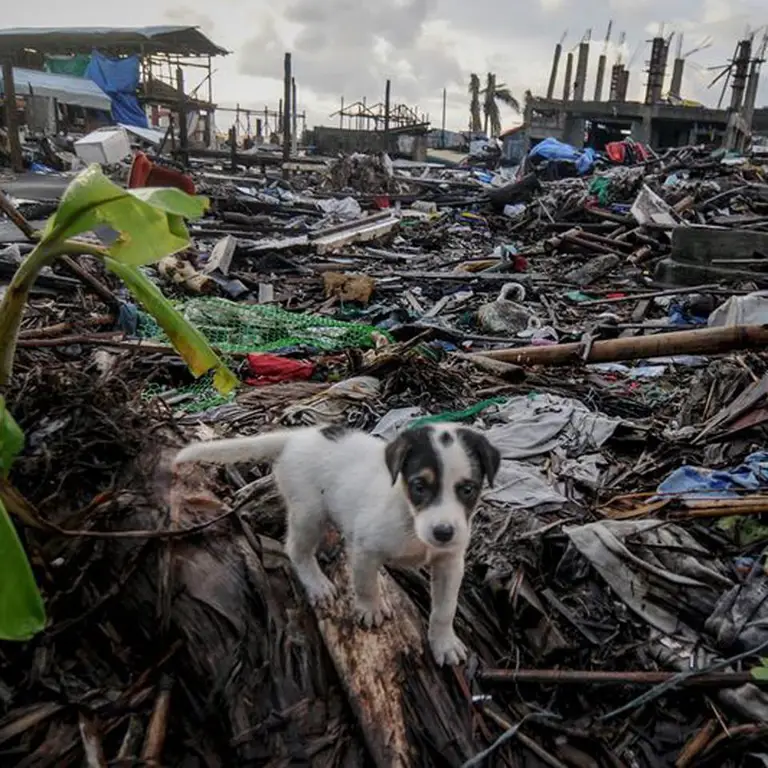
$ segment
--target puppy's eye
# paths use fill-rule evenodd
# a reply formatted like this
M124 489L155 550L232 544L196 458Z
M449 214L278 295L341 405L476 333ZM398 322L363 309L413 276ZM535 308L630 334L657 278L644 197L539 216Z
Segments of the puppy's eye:
M464 502L473 502L477 494L477 487L475 483L469 482L464 482L457 485L456 489L457 497Z
M411 497L416 502L424 498L427 492L427 486L425 481L421 477L417 477L410 480L408 485Z

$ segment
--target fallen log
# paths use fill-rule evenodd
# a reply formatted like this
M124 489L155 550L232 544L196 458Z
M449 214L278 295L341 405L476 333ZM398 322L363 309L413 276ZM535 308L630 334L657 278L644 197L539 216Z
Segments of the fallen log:
M585 347L581 342L539 347L535 346L499 349L475 353L471 356L482 356L518 365L563 365L584 362L591 363L643 359L653 357L681 355L710 355L750 349L762 349L768 345L768 325L753 325L674 332L637 337L621 338L594 342L585 362L581 356Z
M103 588L122 583L119 611L109 614L123 642L133 648L161 649L179 638L183 645L165 672L175 680L175 694L161 703L173 728L194 735L195 748L210 765L267 765L271 760L320 766L332 754L344 756L352 764L367 764L366 750L346 709L346 702L316 626L291 576L280 542L252 532L245 512L235 513L199 535L177 539L110 539L103 543L103 556L95 567L102 573ZM182 467L174 478L170 461L182 443L169 429L163 427L118 484L132 491L119 495L108 519L98 526L111 530L187 528L192 521L207 522L222 514L224 506L211 489L217 488L217 470L193 465ZM275 492L268 489L260 498L255 514L279 513ZM156 724L151 721L145 743L157 745ZM163 765L176 763L165 753Z

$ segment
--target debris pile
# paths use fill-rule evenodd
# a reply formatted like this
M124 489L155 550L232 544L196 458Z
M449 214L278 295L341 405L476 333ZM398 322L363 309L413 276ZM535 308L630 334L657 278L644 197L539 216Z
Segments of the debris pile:
M768 765L768 565L768 454L765 449L768 414L768 163L689 146L658 156L643 150L617 161L539 153L515 175L357 155L299 172L289 181L195 160L186 174L212 203L204 218L190 224L191 247L142 270L239 376L240 388L222 396L210 375L194 379L158 323L94 257L74 254L42 272L24 317L6 403L27 441L7 480L27 505L15 516L47 608L49 628L26 644L0 644L0 762L7 766L120 765L440 765L739 767ZM169 468L174 452L191 439L253 434L285 426L342 423L390 439L409 426L447 421L474 424L502 451L502 468L476 514L456 628L471 654L467 666L438 670L423 639L430 600L428 571L387 570L381 587L397 618L375 631L353 628L342 542L330 531L320 560L343 594L329 612L312 613L281 550L285 513L266 466ZM69 176L3 177L0 280L7 284L63 192Z

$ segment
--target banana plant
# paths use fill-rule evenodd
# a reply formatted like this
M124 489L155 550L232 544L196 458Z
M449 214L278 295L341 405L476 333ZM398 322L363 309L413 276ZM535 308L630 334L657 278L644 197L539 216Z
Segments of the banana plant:
M207 199L170 188L123 189L104 176L97 164L78 175L68 187L56 212L39 235L35 233L36 246L18 268L0 303L0 388L7 385L11 377L19 329L30 290L41 270L63 255L89 254L101 259L107 269L120 278L133 296L156 320L196 378L212 370L215 387L225 395L237 386L237 379L212 349L203 335L176 310L140 268L189 246L189 236L184 220L199 218L208 206ZM46 621L45 609L28 560L8 512L12 512L25 525L36 525L34 517L27 513L30 507L8 481L9 467L24 445L23 434L0 397L0 640L27 640L43 629ZM102 247L71 239L76 236L104 228L110 229L111 244Z
M77 176L68 187L55 214L49 219L34 248L18 268L0 304L0 387L7 385L11 376L19 329L29 292L41 270L63 255L87 253L100 258L108 270L120 277L130 292L165 332L196 378L212 370L215 387L224 395L237 386L237 379L210 346L204 336L176 310L140 268L186 248L189 244L189 235L184 220L200 218L208 206L207 198L187 194L174 188L151 188L123 189L104 176L98 165L92 165ZM111 244L103 247L72 240L75 236L108 227L116 235Z
M23 641L28 640L44 628L46 621L45 609L29 563L14 526L0 497L0 560L2 571L0 579L0 640ZM13 461L24 445L23 433L7 410L4 399L0 396L0 478L6 479Z

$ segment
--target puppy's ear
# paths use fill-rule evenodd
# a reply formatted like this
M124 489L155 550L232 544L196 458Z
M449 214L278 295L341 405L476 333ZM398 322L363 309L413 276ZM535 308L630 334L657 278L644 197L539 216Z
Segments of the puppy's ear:
M387 445L385 451L385 460L392 479L393 485L404 464L411 446L410 436L407 431L400 434Z
M464 444L469 453L475 457L488 480L489 486L493 486L493 483L500 466L501 458L500 452L489 442L485 436L474 430L465 428L458 430L460 438Z

